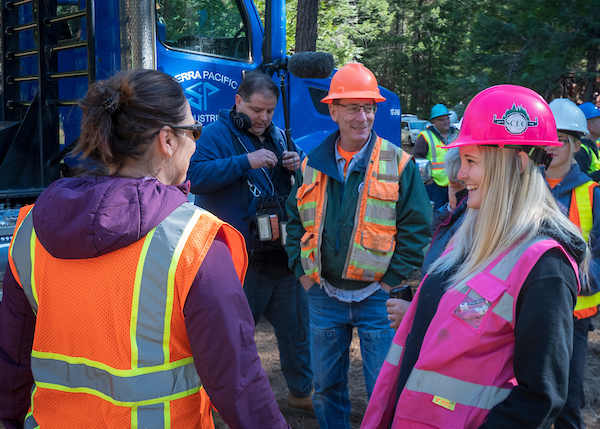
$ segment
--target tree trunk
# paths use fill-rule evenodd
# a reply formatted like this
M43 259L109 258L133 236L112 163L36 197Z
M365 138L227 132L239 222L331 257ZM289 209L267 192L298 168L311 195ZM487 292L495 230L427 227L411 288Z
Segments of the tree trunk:
M316 51L317 31L317 23L319 0L298 0L297 13L296 39L295 52L299 52Z
M599 69L598 71L599 51L600 47L597 45L592 45L588 51L587 62L587 76L585 80L585 90L583 98L584 102L591 102L596 103L596 94L598 86L598 81Z

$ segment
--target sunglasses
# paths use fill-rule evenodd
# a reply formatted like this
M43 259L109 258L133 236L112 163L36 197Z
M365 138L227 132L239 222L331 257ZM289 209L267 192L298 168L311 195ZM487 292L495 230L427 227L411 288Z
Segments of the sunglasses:
M198 140L200 137L203 126L200 122L196 121L194 125L185 125L177 126L169 125L170 128L175 129L179 129L188 130L192 131L192 135L194 140Z

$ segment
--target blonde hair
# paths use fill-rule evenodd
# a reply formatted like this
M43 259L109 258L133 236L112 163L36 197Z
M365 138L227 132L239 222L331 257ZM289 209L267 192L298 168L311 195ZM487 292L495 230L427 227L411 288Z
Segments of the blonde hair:
M567 136L569 143L570 150L569 151L569 159L571 160L571 164L575 164L577 163L574 157L575 151L575 146L577 142L579 139L572 135L560 130L558 130L558 132L562 132L567 135Z
M488 146L479 146L482 157L482 164L485 168L483 179L479 189L483 194L481 208L467 210L464 221L451 240L449 244L454 246L454 251L448 253L436 261L427 273L448 271L457 267L457 271L451 277L450 284L454 284L473 274L483 271L492 260L516 243L526 241L543 234L542 228L552 231L552 236L560 242L570 243L575 236L584 242L580 232L560 210L548 188L546 182L535 163L529 159L522 174L518 149L511 149ZM587 257L590 253L586 246L585 264L579 269L583 277L587 277Z

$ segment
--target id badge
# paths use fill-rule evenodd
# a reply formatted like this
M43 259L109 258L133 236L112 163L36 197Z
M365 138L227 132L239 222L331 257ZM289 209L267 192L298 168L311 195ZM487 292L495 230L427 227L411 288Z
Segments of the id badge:
M475 296L469 296L472 294L468 294L454 311L455 315L476 329L479 329L483 318L491 306L491 302L474 293Z

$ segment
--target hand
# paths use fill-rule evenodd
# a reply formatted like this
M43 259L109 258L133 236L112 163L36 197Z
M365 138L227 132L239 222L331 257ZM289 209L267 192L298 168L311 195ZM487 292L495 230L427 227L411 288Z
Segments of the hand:
M276 166L278 161L276 156L273 152L263 148L256 151L247 154L248 160L252 169L256 169L265 167L270 168Z
M294 171L300 167L300 157L297 152L283 151L282 158L282 165L290 171Z
M306 275L302 275L298 280L306 291L308 292L309 289L315 284L316 284L313 280Z
M390 327L394 329L398 328L410 305L410 302L399 299L391 298L386 301L387 310L388 314L388 320L390 320Z

